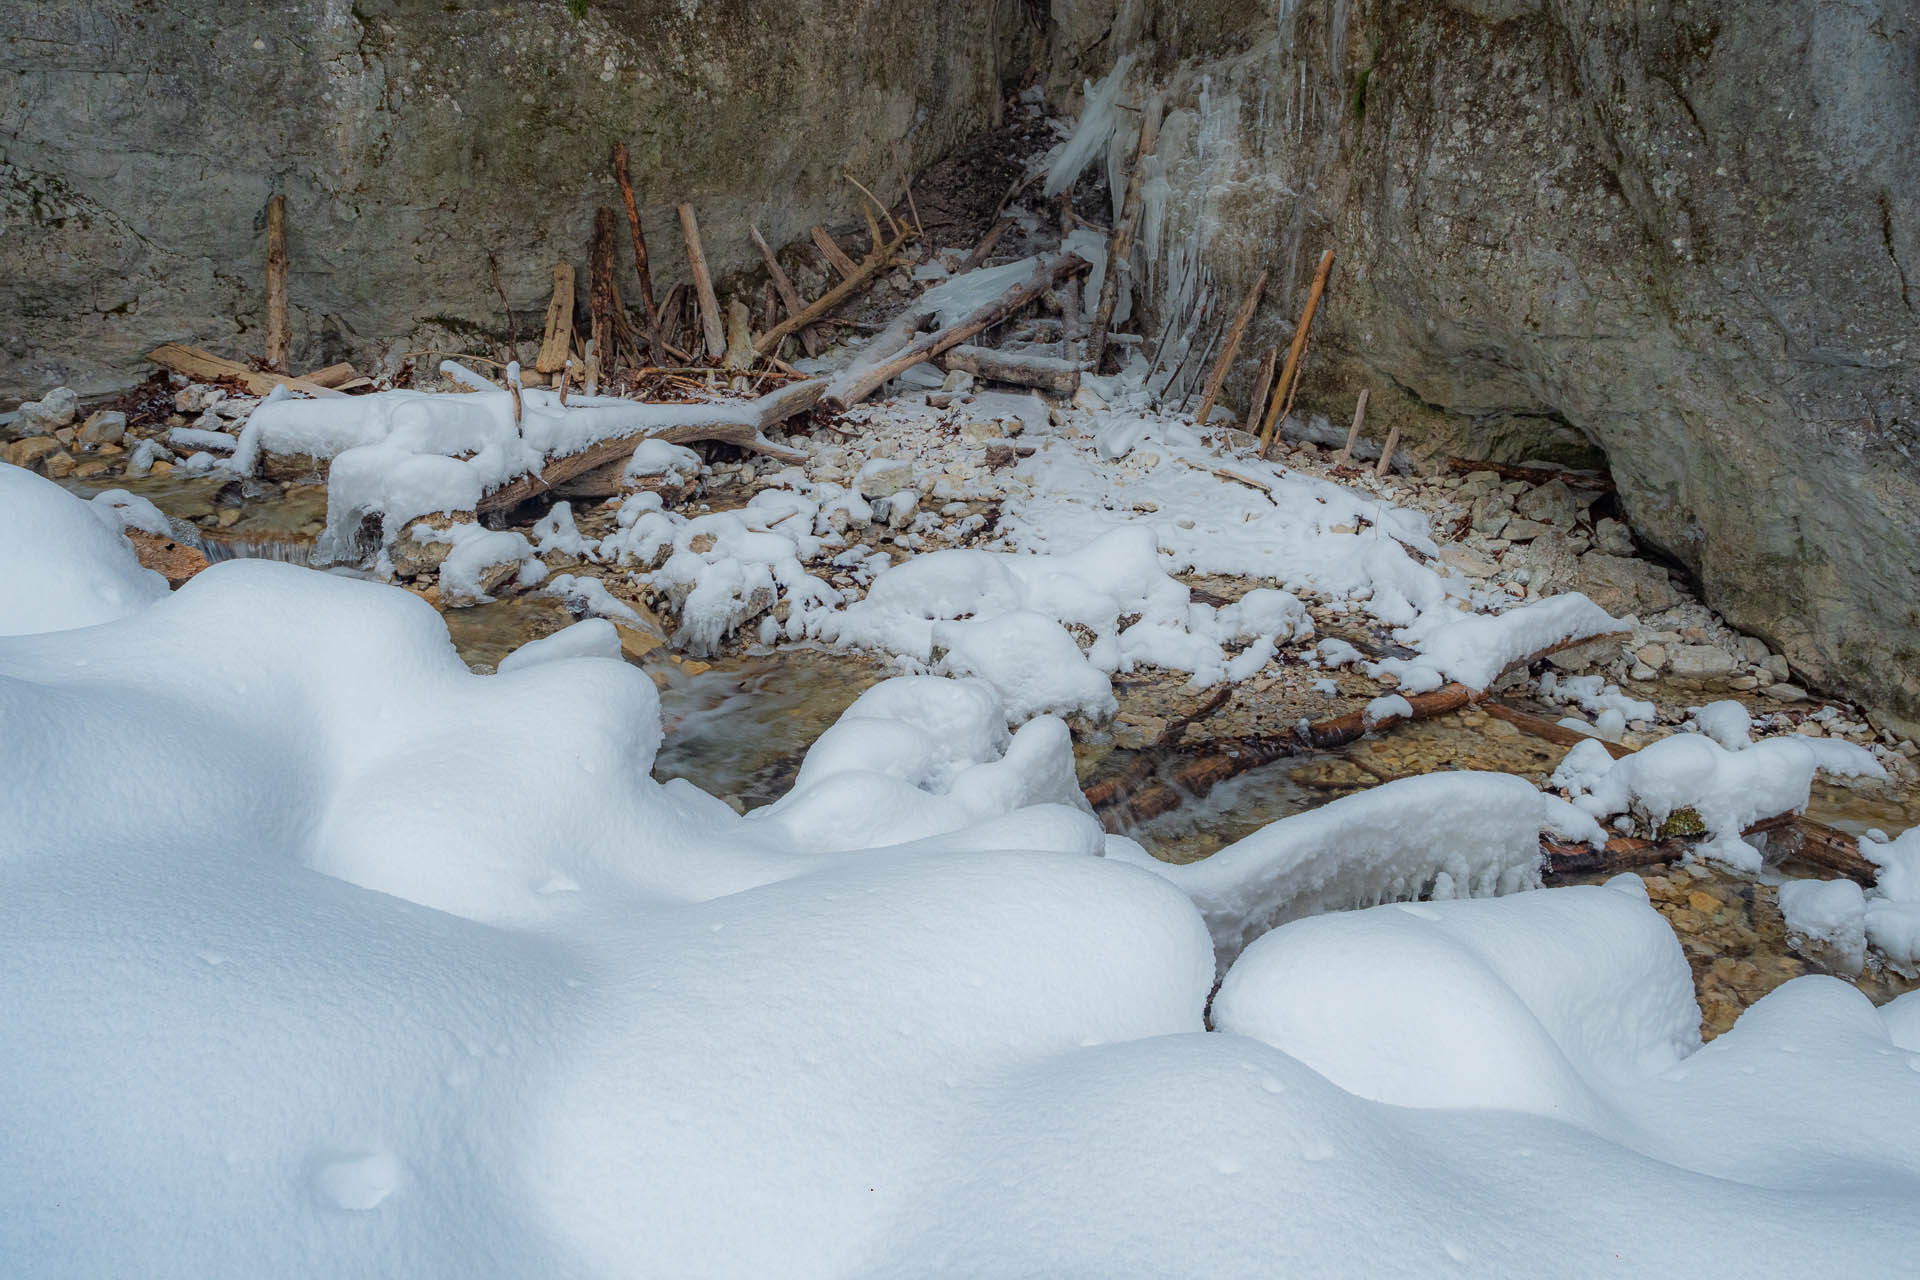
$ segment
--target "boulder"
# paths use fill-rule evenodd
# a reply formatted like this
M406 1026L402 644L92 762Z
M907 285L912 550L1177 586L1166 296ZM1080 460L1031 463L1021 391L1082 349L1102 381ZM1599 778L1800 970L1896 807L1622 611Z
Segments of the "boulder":
M1681 597L1671 584L1666 570L1658 565L1633 557L1614 556L1595 551L1579 557L1573 578L1574 588L1586 594L1604 609L1616 615L1653 613L1678 603Z
M1670 649L1668 671L1676 678L1690 680L1719 680L1731 676L1737 665L1734 657L1717 647L1709 645L1685 644Z
M24 403L19 408L11 424L14 435L24 438L50 435L71 424L77 416L80 399L71 388L58 387L44 395L40 400Z
M118 411L102 410L90 415L81 426L78 437L82 441L92 445L120 443L124 438L127 426L126 414Z

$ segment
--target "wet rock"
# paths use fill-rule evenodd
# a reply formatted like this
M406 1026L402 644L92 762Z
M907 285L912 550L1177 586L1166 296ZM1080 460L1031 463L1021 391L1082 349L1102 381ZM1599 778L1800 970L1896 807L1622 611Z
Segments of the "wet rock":
M102 410L90 415L79 430L78 437L81 441L94 445L118 443L124 439L127 425L126 415L120 411Z
M71 475L76 469L78 464L76 459L64 450L57 449L44 457L41 465L48 478L61 479Z
M14 434L23 438L51 435L57 430L68 426L76 419L79 405L78 395L69 387L60 387L49 392L39 400L21 404L11 424Z
M58 441L47 435L37 435L9 443L0 453L7 462L20 467L44 472L46 459L51 455L63 452Z

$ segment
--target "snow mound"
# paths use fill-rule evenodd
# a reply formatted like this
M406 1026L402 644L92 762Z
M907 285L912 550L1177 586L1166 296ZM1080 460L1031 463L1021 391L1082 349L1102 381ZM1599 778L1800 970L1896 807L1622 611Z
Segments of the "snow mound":
M98 517L102 510L71 495L55 483L12 464L0 463L0 635L17 635L87 627L129 616L168 594L167 581L157 573L141 567L114 514L110 527Z

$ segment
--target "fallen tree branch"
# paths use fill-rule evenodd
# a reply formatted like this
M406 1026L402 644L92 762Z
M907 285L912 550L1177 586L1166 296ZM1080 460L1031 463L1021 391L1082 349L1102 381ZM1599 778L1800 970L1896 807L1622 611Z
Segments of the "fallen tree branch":
M790 278L780 264L776 256L756 227L750 224L750 235L768 270L770 279L789 316L798 317L806 311ZM809 325L799 328L799 336L808 357L818 356L822 344L819 335ZM769 328L776 322L770 321Z
M752 401L686 406L689 421L682 425L633 431L602 439L575 453L548 458L540 472L523 475L482 496L476 507L476 515L508 510L565 482L610 462L648 438L683 444L698 441L719 441L788 461L803 462L808 455L775 445L764 437L764 431L816 405L825 386L823 378L791 384Z
M1448 469L1457 473L1465 474L1477 471L1488 471L1508 480L1519 480L1538 485L1558 479L1569 487L1602 492L1614 492L1615 485L1610 475L1602 472L1588 472L1524 466L1450 456L1447 460Z
M1027 278L980 307L958 323L915 339L890 358L842 372L823 398L830 407L840 411L867 398L893 377L966 341L1034 301L1057 282L1085 269L1088 264L1076 255L1067 252L1048 259L1037 259Z
M643 311L647 327L649 354L656 364L664 358L662 330L653 292L647 248L635 197L628 170L628 152L622 141L616 144L613 156L618 184L621 189L631 237Z
M962 344L952 348L944 356L948 370L958 369L994 381L1039 389L1064 397L1071 397L1079 389L1081 374L1079 367L1061 358L1023 353L1011 353L995 349Z
M1246 329L1255 311L1268 279L1268 272L1263 269L1255 279L1231 323L1226 342L1209 376L1195 420L1199 425L1205 425L1236 357Z
M676 210L682 227L705 344L706 356L716 360L723 356L726 346L725 334L705 255L695 212L691 204L682 202Z
M1686 836L1657 840L1629 837L1613 837L1599 850L1583 844L1568 844L1543 835L1541 844L1545 865L1542 879L1549 885L1565 883L1576 878L1615 874L1675 862L1689 854L1704 837ZM1796 842L1789 854L1872 888L1876 882L1877 867L1860 853L1857 840L1843 832L1797 814L1785 814L1761 820L1742 830L1745 837L1766 834L1783 835Z
M281 384L319 396L342 395L331 387L310 378L257 370L245 364L214 355L201 349L175 343L166 343L148 353L146 359L171 370L202 381L239 380L251 395L265 395Z
M893 257L906 242L911 233L903 233L900 237L870 252L853 274L798 314L760 335L754 345L757 354L765 355L772 351L781 339L826 315L849 299L892 263Z
M1297 389L1301 361L1320 298L1323 293L1335 253L1330 247L1324 252L1309 291L1301 319L1297 327L1261 433L1260 457L1266 457L1281 423L1291 409Z

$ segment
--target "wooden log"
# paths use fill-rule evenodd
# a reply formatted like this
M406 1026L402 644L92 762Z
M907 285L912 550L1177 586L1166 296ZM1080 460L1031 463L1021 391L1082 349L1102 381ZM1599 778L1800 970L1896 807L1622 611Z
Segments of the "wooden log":
M1246 329L1256 309L1268 278L1268 271L1262 270L1256 278L1231 323L1226 340L1207 382L1203 396L1195 415L1196 422L1205 425L1236 357Z
M891 358L841 374L823 400L829 407L839 412L867 398L895 376L914 365L933 358L971 338L1036 300L1052 285L1086 268L1087 262L1070 253L1038 261L1028 277L954 325L916 339Z
M147 360L200 381L237 380L245 386L249 394L265 395L281 384L319 396L339 395L339 391L308 378L258 370L240 362L217 356L198 348L176 343L165 343L146 354Z
M325 388L337 389L362 379L351 363L342 362L311 371L301 377L305 380Z
M1291 409L1297 385L1300 364L1314 315L1335 255L1330 247L1323 254L1310 289L1301 319L1297 325L1274 397L1261 433L1260 457L1266 457L1279 424Z
M1447 460L1449 470L1463 474L1478 471L1488 471L1508 480L1521 480L1538 485L1558 479L1570 487L1599 492L1612 492L1616 488L1611 476L1602 472L1590 472L1531 467L1450 456Z
M1004 234L1012 225L1012 219L1002 217L996 220L982 236L960 268L961 273L980 268Z
M1538 716L1492 701L1480 703L1480 709L1493 718L1507 722L1529 735L1559 746L1570 748L1583 741L1599 741L1604 749L1616 760L1632 753L1633 749L1622 744L1599 739Z
M553 290L544 321L542 342L534 363L534 369L538 372L551 374L565 367L573 344L573 321L575 294L575 270L570 264L561 263L552 266Z
M1678 861L1698 846L1702 837L1675 837L1659 841L1630 837L1611 837L1600 850L1543 837L1541 843L1545 864L1542 881L1554 886L1578 878L1615 874ZM1859 852L1857 841L1849 835L1799 815L1785 814L1761 820L1743 829L1743 836L1767 835L1783 837L1789 842L1787 856L1806 861L1868 887L1876 885L1878 867Z
M827 260L841 276L844 281L850 281L855 278L859 268L845 252L823 226L814 226L811 231L811 238Z
M1153 155L1164 101L1157 91L1150 99L1144 112L1132 171L1129 178L1121 213L1109 242L1109 253L1089 341L1087 357L1090 369L1098 374L1107 343L1109 330L1117 304L1120 274L1129 272L1134 230L1143 191L1146 162Z
M1334 459L1335 465L1344 465L1350 463L1362 431L1370 393L1369 389L1363 388L1359 396L1349 434L1343 447Z
M755 352L764 355L770 353L785 336L821 318L853 296L891 263L893 257L911 233L903 233L900 237L874 250L862 262L852 277L843 281L797 315L761 335L755 342Z
M1400 428L1397 423L1391 427L1382 449L1381 456L1375 465L1375 476L1383 479L1390 473L1392 461L1399 439Z
M698 303L706 354L709 358L718 359L724 355L726 344L718 303L711 280L694 209L690 203L681 203L677 210L686 245L696 298Z
M601 373L610 374L618 365L618 353L614 283L614 215L610 208L602 206L596 209L593 235L590 248L590 282L589 313L591 320L590 339L599 358Z
M728 306L727 342L723 366L731 371L742 372L750 370L754 362L750 309L741 301L735 298Z
M642 225L628 169L628 154L624 142L615 144L614 159L617 180L621 190L630 233L647 335L649 356L655 364L664 363L666 358L662 349L662 333L651 280L649 259Z
M947 369L959 369L990 380L1034 388L1070 398L1079 388L1081 376L1079 367L1063 359L1027 354L1008 353L997 349L962 344L947 351L944 358Z
M658 439L673 443L714 440L789 461L805 461L807 454L777 446L764 438L764 431L817 405L826 384L824 378L794 383L754 400L726 406L732 412L725 416L699 412L711 406L686 405L691 421L684 425L625 432L596 442L574 453L549 457L539 473L523 475L482 496L476 507L476 515L508 510L578 476L594 470L633 450L642 439Z
M1081 321L1081 299L1082 287L1077 279L1070 281L1058 291L1061 305L1062 337L1062 360L1076 364L1076 345L1080 337Z
M768 270L771 281L790 317L799 317L805 309L790 278L756 227L750 224L750 235ZM800 339L808 357L818 356L822 345L820 337L812 327L804 326L799 329ZM768 328L775 327L770 322Z
M1250 428L1257 426L1261 420L1272 386L1278 355L1278 347L1268 347L1261 359L1260 370L1256 377L1246 415L1243 419L1243 424Z
M270 369L283 374L287 372L290 346L290 326L287 290L288 256L286 236L284 195L275 194L267 205L267 246L265 270L266 312L265 360Z

